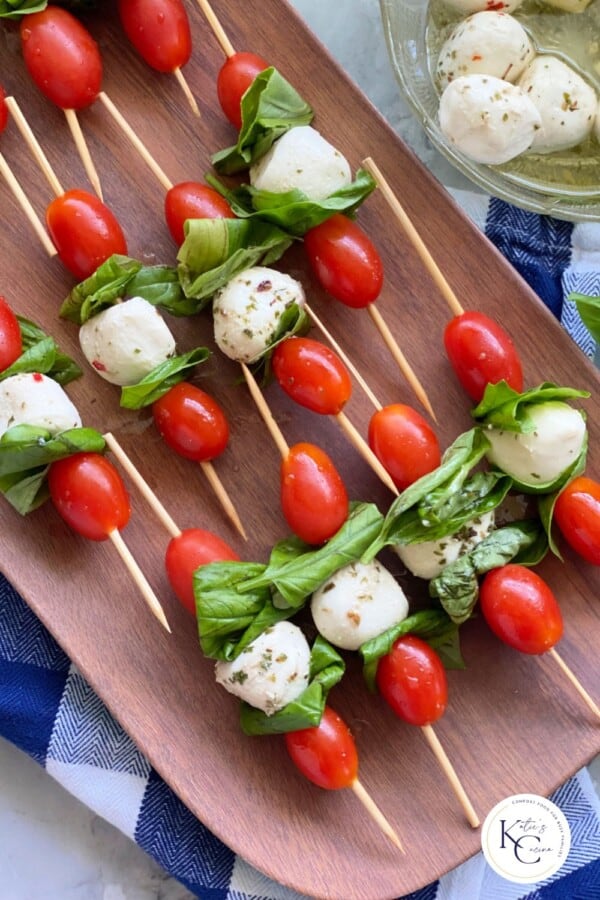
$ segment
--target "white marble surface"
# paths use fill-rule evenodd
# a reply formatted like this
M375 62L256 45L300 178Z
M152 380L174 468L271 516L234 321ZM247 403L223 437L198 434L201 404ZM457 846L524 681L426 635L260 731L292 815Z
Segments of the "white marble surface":
M9 744L0 739L0 900L182 900L191 896L181 885L169 878L132 842L69 795L36 764ZM445 184L464 186L460 179L427 143L419 127L399 98L396 83L387 60L376 0L346 0L332 5L318 0L293 0L293 4L329 49L420 157ZM600 788L600 759L591 767L596 786Z

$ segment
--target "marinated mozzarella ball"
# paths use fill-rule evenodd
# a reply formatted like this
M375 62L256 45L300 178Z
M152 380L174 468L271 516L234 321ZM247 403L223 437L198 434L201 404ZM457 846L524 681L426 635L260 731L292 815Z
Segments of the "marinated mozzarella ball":
M174 355L176 347L175 339L157 309L147 301L139 297L134 297L104 310L84 323L79 330L80 346L87 360L100 376L111 383L122 386L136 384L156 367Z
M487 10L499 10L510 13L516 9L522 2L522 0L445 0L446 5L466 14Z
M340 152L322 137L320 133L310 126L298 126L284 133L258 162L250 168L250 182L257 189L277 193L287 192L296 189L300 190L311 200L319 201L351 183L351 170L348 162Z
M319 632L333 645L346 650L356 650L366 641L377 636L408 616L408 601L401 587L389 571L376 560L369 563L353 562L340 569L314 592L311 602L312 617Z
M10 377L0 383L0 436L14 426L24 424L44 428L53 435L82 425L81 419L77 410L61 386L51 378L38 373L22 373Z
M217 682L234 695L270 716L298 697L308 687L310 664L310 648L301 630L295 625L284 620L268 628L241 652L232 662L218 661L215 670Z
M443 92L440 100L439 115L440 128L449 142L475 162L494 165L504 163L526 151L533 142L536 131L541 127L541 117L534 104L520 88L494 76L473 74L459 77L450 82Z
M458 531L437 541L429 541L407 545L396 544L393 548L408 570L417 577L430 580L438 576L446 566L471 550L490 534L494 527L495 519L494 512L491 511L467 523Z
M530 149L539 153L548 153L573 147L585 140L592 132L598 104L598 98L595 91L576 71L555 56L541 55L533 60L518 81L519 86L534 104L540 115L541 126L536 132Z
M484 432L492 447L486 454L490 462L522 484L534 486L553 483L578 457L583 447L586 433L585 419L580 411L561 401L550 401L530 407L527 416L534 429L525 433L489 428Z
M259 358L271 344L276 334L282 314L293 303L302 308L306 301L302 285L287 274L265 267L252 267L240 273L227 283L215 296L213 302L213 320L215 341L223 353L230 358L240 362L249 363Z
M471 15L457 25L441 49L437 67L437 76L442 88L459 76L475 73L492 75L509 82L514 83L534 56L535 52L531 41L526 31L515 18L503 12L483 11Z

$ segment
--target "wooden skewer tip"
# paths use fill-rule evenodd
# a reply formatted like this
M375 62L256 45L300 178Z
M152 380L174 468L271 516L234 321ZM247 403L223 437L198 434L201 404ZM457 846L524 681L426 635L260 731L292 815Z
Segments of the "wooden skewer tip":
M404 854L406 853L398 835L359 780L355 779L351 786L353 791L369 814L381 830L400 851Z

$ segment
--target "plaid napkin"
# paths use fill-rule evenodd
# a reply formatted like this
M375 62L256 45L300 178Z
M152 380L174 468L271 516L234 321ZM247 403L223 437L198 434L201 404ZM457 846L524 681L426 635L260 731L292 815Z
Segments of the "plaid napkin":
M6 580L0 574L0 734L31 756L71 793L135 841L165 869L199 897L224 900L298 900L299 895L267 879L224 846L189 811L157 775L60 648ZM570 291L600 294L600 224L572 225L525 212L485 196L455 190L456 200L539 294L588 356L596 356L596 345L582 325L574 305L565 299ZM497 877L479 854L437 882L408 896L413 900L600 900L600 805L587 770L582 770L557 791L552 799L560 806L570 824L573 840L568 858L558 874L541 885L520 886Z

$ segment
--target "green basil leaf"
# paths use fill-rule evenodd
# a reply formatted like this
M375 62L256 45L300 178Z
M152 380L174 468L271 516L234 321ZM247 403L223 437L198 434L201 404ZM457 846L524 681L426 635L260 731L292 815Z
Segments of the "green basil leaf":
M169 312L173 315L178 316L189 315L186 298L179 280L178 271L176 267L161 265L142 266L133 276L127 284L127 296L132 297L141 297L151 304Z
M132 409L140 409L152 404L169 391L172 387L185 379L188 370L207 360L211 352L205 347L199 347L184 354L168 359L156 367L139 382L133 385L122 387L120 403L121 407Z
M13 19L18 19L25 15L41 11L47 7L47 0L0 0L0 18Z
M240 272L258 264L269 265L279 259L292 243L292 238L277 228L264 222L222 218L224 219L188 219L184 226L185 238L178 252L178 276L185 298L197 301L187 305L192 312L198 312L211 300L215 293Z
M535 565L542 559L549 547L541 523L532 519L512 523L497 529L491 533L473 549L445 567L441 574L431 581L429 585L430 596L438 598L442 607L453 621L460 624L470 618L479 595L478 576L513 560L524 565Z
M293 127L310 124L313 117L313 110L275 68L271 67L258 74L243 96L241 104L242 124L236 144L213 155L211 161L216 170L222 174L231 174L247 169L267 152L277 138Z
M489 443L481 429L475 428L458 436L443 454L440 466L413 483L394 500L388 510L380 533L362 556L362 562L369 562L386 546L399 543L412 543L421 534L420 540L426 540L435 532L423 532L424 527L431 527L432 521L428 517L430 508L433 513L436 505L442 510L440 498L445 495L444 502L447 508L458 507L463 486L471 469L482 459L489 448ZM443 524L440 537L452 533L451 526L448 531ZM472 507L465 511L467 515L458 526L468 519L468 514L472 511ZM499 481L499 494L506 486ZM428 503L427 497L434 498Z
M445 611L436 609L427 609L416 612L376 637L364 643L359 649L363 662L363 676L371 692L376 692L376 674L379 660L390 652L395 641L402 635L413 634L419 636L437 650L450 647L452 651L446 653L445 662L449 663L448 667L457 668L464 668L464 663L460 655L460 651L456 652L456 645L458 633L458 625L451 620Z
M275 560L271 559L263 572L248 580L239 584L238 589L241 593L268 588L278 592L280 604L287 603L290 613L301 607L306 599L325 581L339 569L351 562L359 559L381 528L383 517L375 505L368 503L352 504L348 518L336 534L321 547L298 554L284 563L279 554Z
M26 515L45 503L49 498L49 492L46 480L49 466L33 471L29 474L15 473L0 478L0 491L12 506L22 515Z
M105 448L105 441L101 434L90 428L80 428L70 429L53 436L45 429L27 425L19 425L7 430L0 438L0 490L11 504L23 515L36 508L47 499L46 476L50 463L82 451L102 453Z
M472 415L479 423L504 430L525 433L533 431L535 427L528 414L528 407L551 401L565 401L569 399L590 397L590 392L567 387L561 387L547 381L536 387L520 393L515 391L503 381L496 384L487 384L482 400L472 411Z
M59 316L80 325L99 312L119 301L125 294L126 288L130 280L142 267L142 263L126 256L114 254L98 267L93 274L75 286L63 302L59 311Z
M244 702L241 703L240 718L241 727L245 734L252 736L283 733L316 726L320 723L328 694L332 687L340 681L345 671L345 665L341 656L320 635L314 643L311 653L310 675L309 684L300 696L275 713L270 716Z
M194 589L200 645L205 656L216 659L232 660L252 641L268 627L279 621L289 618L293 611L276 609L272 602L268 586L241 594L238 589L239 585L259 575L265 570L264 564L233 561L205 564L194 573Z
M0 373L0 381L17 374L30 373L39 373L44 374L63 385L81 376L82 372L80 368L73 359L61 351L53 338L49 336L36 324L21 316L17 316L21 334L23 351L20 357L12 364Z
M207 176L206 180L226 197L236 215L243 219L249 218L269 222L296 237L301 237L310 229L322 223L336 213L352 215L376 187L376 182L367 170L360 169L352 183L338 190L323 200L311 200L301 191L297 189L282 193L259 190L249 185L243 185L234 190L228 191L214 178Z
M596 341L600 343L600 296L585 295L580 293L572 292L567 299L575 303L578 312L585 326Z
M560 493L572 480L580 475L585 471L586 466L587 434L584 450L580 455L573 467L567 474L563 473L564 478L554 491L537 497L537 503L539 516L548 540L550 550L555 555L562 560L562 556L553 535L553 517L556 501Z
M44 10L48 4L48 0L0 0L0 18L13 19L18 19L25 15ZM97 5L93 0L56 0L56 5L63 6L72 10L74 14L91 9Z

